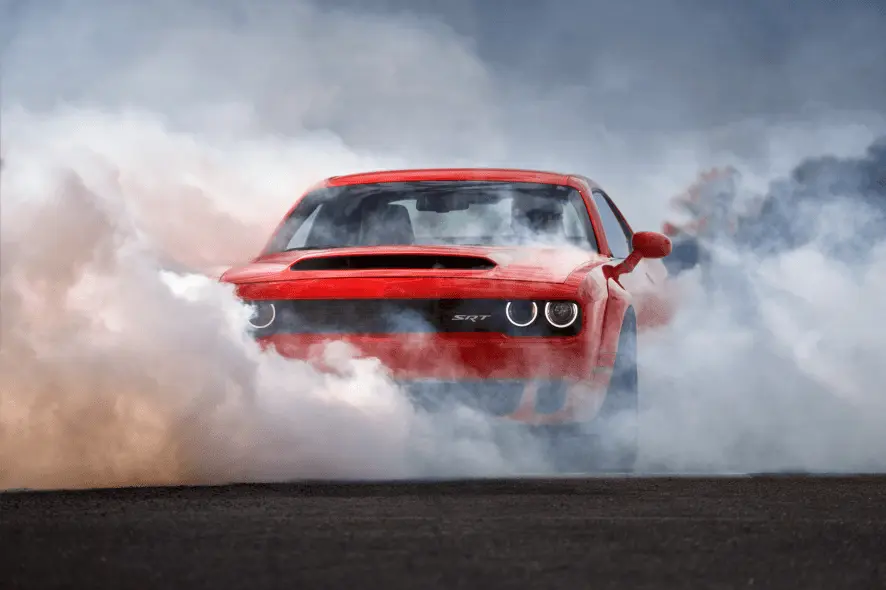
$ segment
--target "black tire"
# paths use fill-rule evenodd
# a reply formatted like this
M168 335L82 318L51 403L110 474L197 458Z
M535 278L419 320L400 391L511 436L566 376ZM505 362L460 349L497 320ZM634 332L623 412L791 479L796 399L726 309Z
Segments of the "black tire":
M620 334L616 358L611 379L603 405L592 425L600 445L598 452L604 469L620 471L633 471L639 452L639 379L637 361L637 321L633 308L629 308L624 320Z
M637 364L637 322L633 308L628 308L622 326L612 375L602 407L596 417L590 423L543 428L541 432L547 446L549 455L557 472L584 473L597 471L618 472L632 472L638 456L639 446L638 416L639 412L639 384Z

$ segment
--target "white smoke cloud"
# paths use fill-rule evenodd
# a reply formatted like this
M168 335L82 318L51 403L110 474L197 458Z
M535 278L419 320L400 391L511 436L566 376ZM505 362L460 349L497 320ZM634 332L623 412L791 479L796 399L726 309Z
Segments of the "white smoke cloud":
M264 241L291 199L319 170L268 164L279 159L276 141L265 147L269 159L236 157L239 150L255 152L258 143L232 146L167 130L151 117L68 110L49 117L35 117L21 111L7 114L6 136L14 147L2 177L2 365L0 369L0 486L80 486L309 477L397 477L428 473L486 473L514 469L493 444L488 423L464 409L431 423L419 416L376 359L357 359L342 342L323 352L336 374L320 373L305 364L262 353L245 334L246 315L228 288L198 274L184 275L161 268L169 260L199 269L255 255L255 237ZM292 161L358 167L370 161L340 147ZM323 144L309 139L289 142L283 149L295 157ZM268 206L256 215L254 198ZM240 164L230 168L228 154Z
M647 404L642 415L646 469L654 471L757 471L872 472L886 469L883 451L886 447L886 397L879 385L884 375L881 359L886 346L880 327L883 317L879 303L886 295L883 268L886 254L886 238L869 245L871 255L851 261L824 253L818 240L763 259L728 247L721 254L720 288L712 292L701 289L697 270L680 278L684 300L675 322L656 335L641 355L646 378ZM829 204L819 210L830 215L820 225L831 226L858 214L844 205ZM833 237L834 231L820 231L817 235ZM811 222L805 215L795 219Z

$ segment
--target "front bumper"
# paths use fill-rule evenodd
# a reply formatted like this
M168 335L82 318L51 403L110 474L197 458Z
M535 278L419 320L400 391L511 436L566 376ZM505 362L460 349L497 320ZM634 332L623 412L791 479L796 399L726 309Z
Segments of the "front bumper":
M376 358L402 387L416 407L424 411L442 411L460 404L498 418L530 424L555 424L582 421L593 418L602 402L610 373L594 367L587 342L581 337L551 339L515 338L487 334L433 335L365 335L335 338L312 334L281 334L259 339L260 346L274 348L284 357L308 361L322 369L336 370L324 356L325 344L344 341L352 346L356 356Z

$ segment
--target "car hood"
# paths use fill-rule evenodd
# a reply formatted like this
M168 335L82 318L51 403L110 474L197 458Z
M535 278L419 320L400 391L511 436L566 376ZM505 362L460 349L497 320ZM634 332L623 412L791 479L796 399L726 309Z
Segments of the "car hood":
M221 276L221 280L230 283L245 283L325 278L384 277L468 277L515 281L564 283L574 271L584 267L593 267L607 260L599 254L571 247L501 247L461 246L450 247L414 246L392 246L388 247L362 247L284 252L262 256L247 264L231 268ZM402 262L404 256L435 256L450 259L487 259L489 268L476 270L466 269L456 266L437 268L410 268ZM379 268L320 270L290 270L295 263L310 261L315 269L317 263L340 257L358 257L371 256ZM386 257L401 257L397 268L385 268Z

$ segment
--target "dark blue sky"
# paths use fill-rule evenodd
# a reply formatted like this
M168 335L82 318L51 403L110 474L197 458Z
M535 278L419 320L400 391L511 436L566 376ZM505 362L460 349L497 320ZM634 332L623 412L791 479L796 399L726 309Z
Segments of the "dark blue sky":
M572 0L495 2L487 0L325 0L315 4L325 10L345 10L353 14L388 15L407 12L433 17L467 38L500 80L533 85L541 95L569 91L573 101L584 102L599 115L624 126L665 127L716 124L749 114L790 115L811 105L847 109L886 110L886 5L881 0L778 2L770 0L632 0L628 1ZM129 3L59 0L30 1L0 0L2 31L9 45L24 23L32 31L41 20L65 11L80 20L122 11L114 5ZM128 51L166 19L172 25L181 18L176 2L159 2L168 8L146 12L123 28L110 28L99 32L111 53ZM180 2L209 7L228 22L253 19L267 1L239 2ZM605 89L601 81L607 63L629 64L632 74L628 84L617 90Z
M585 88L589 103L600 97L595 88L595 57L610 56L630 62L638 76L616 101L611 95L599 105L616 118L629 109L643 125L720 123L736 116L759 113L788 115L811 104L824 104L837 108L886 110L886 4L882 0L778 2L770 0L641 0L617 1L583 0L493 2L478 0L335 0L331 3L361 9L422 11L433 14L473 40L483 58L511 77L530 77L542 86L579 85ZM662 108L672 111L675 117L657 117L655 112Z

